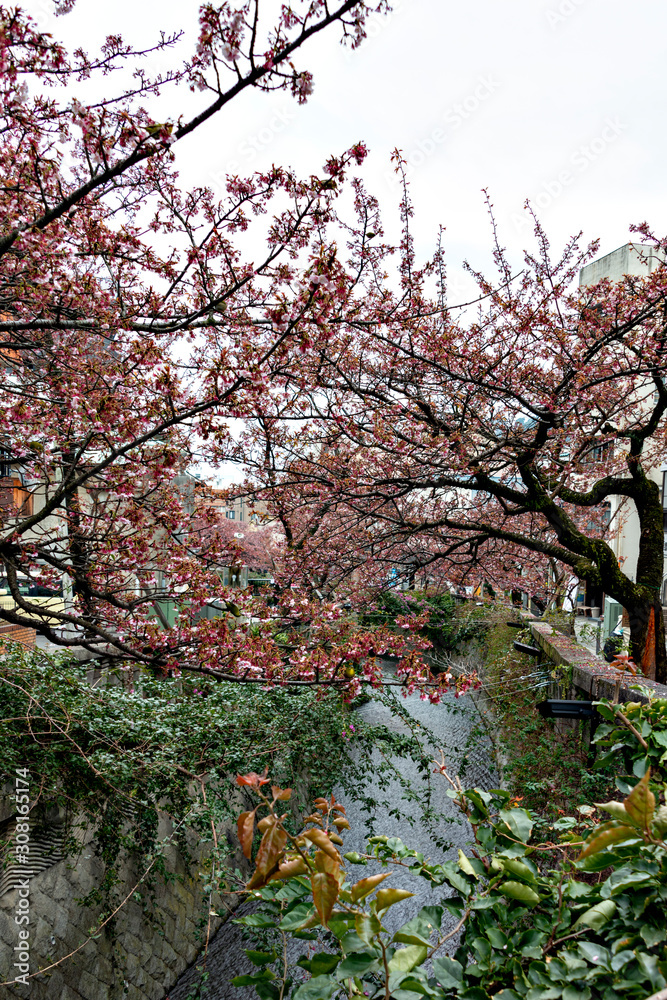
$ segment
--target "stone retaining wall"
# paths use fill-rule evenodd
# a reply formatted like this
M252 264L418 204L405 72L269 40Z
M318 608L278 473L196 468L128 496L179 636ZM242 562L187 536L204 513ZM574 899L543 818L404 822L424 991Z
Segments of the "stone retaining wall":
M28 998L38 1000L160 1000L187 966L195 960L206 938L209 909L200 868L205 855L192 831L186 839L194 861L188 864L173 844L166 848L167 868L178 876L165 884L158 876L154 899L143 909L141 903L132 899L118 912L113 929L109 926L94 940L88 940L101 908L83 908L77 901L100 884L103 867L89 835L78 856L59 861L28 880L30 973L47 967L83 944L82 949L56 967L30 979L28 984L3 985L0 994L3 998ZM15 921L21 890L14 888L0 896L0 985L14 979L13 959L19 928ZM126 866L118 892L121 899L130 893L142 873ZM232 847L232 824L218 832L220 837L227 836ZM172 832L167 818L161 823L161 838ZM210 934L216 932L223 920L211 917ZM7 817L11 800L5 799L0 805ZM236 851L232 864L241 867L244 861Z
M635 677L612 668L601 656L596 656L577 642L575 638L561 634L545 622L529 621L530 630L536 642L552 662L564 668L561 685L565 690L560 696L564 698L579 696L594 701L604 698L621 702L632 701L649 701L649 696L634 688L638 685L658 698L667 698L667 686L641 676ZM572 695L566 692L572 688Z

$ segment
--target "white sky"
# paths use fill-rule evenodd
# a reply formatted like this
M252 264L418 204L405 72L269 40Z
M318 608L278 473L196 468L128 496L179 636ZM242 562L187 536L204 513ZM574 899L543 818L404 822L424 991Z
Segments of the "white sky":
M663 119L666 89L667 6L660 0L631 4L622 0L484 0L453 3L442 0L396 0L394 14L371 23L371 37L353 54L337 45L337 28L325 33L298 56L298 64L315 72L315 91L306 107L300 107L286 94L248 94L176 150L184 182L211 182L232 163L240 174L277 161L304 171L317 170L327 156L363 138L372 152L363 172L368 188L377 195L387 217L395 213L396 189L388 158L395 145L415 164L411 174L418 248L425 255L431 252L439 222L447 227L446 248L455 290L460 262L466 257L477 266L488 262L489 230L480 189L488 186L496 208L503 243L516 251L530 242L530 229L521 213L524 199L534 200L555 246L581 228L588 238L601 237L603 254L627 241L629 224L648 219L660 233L667 228L667 195L664 178L667 142ZM149 42L160 29L196 31L197 4L191 0L165 0L158 6L148 0L117 0L112 4L79 0L72 15L51 19L48 0L30 0L24 6L57 35L91 48L109 32L121 32L128 41ZM279 0L267 0L268 8L279 9Z
M601 238L601 255L628 241L628 225L647 219L659 234L667 231L665 96L666 90L667 5L661 0L630 4L625 0L472 0L455 3L438 0L395 0L395 13L370 25L371 37L353 54L338 45L338 28L331 29L298 55L297 64L315 74L315 90L307 105L300 108L287 94L248 93L194 136L175 147L183 183L210 183L229 167L241 174L279 162L303 172L318 171L327 156L363 139L372 152L361 173L383 208L389 236L394 238L398 196L388 157L397 145L412 163L411 178L418 254L431 254L440 222L446 227L446 253L450 268L451 303L470 294L471 286L459 268L464 257L483 269L489 266L490 231L480 188L488 187L497 212L501 242L517 254L531 243L531 230L521 210L526 197L534 201L555 249L581 228L588 239ZM81 0L67 18L52 19L48 0L28 0L22 5L57 36L92 49L109 32L121 32L127 41L147 44L162 29L196 31L197 5L193 0L116 0L111 4ZM165 119L196 108L202 99L185 94L182 106L165 108ZM278 11L280 0L267 0L267 7Z

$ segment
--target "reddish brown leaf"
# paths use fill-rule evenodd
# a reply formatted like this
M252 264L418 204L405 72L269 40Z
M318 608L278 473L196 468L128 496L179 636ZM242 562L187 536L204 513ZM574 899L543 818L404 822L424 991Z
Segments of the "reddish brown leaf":
M244 856L250 860L251 856L252 845L254 829L254 822L256 810L244 812L238 817L237 824L238 835Z
M265 833L261 841L256 860L256 869L251 879L247 884L247 888L254 888L264 885L272 873L278 868L279 862L283 853L287 837L286 831L278 825L273 825Z
M316 868L319 872L327 872L337 879L341 868L340 867L339 863L328 854L320 850L316 850L313 861L314 860Z
M621 841L638 836L637 829L628 825L620 824L613 821L604 824L597 828L587 841L579 857L579 859L598 853L608 846Z
M308 815L304 818L304 822L312 822L317 824L321 827L323 825L322 818L317 814L313 813Z
M254 772L251 772L245 775L237 775L236 781L239 786L246 786L257 787L269 783L269 779L265 776L268 772L268 768L264 771L264 776L261 776Z
M352 900L356 902L368 896L382 881L390 876L391 872L380 874L368 877L361 880L351 887L350 892Z
M310 829L304 832L304 836L314 844L318 848L326 853L340 864L341 859L340 854L330 840L327 834L323 831L319 829Z
M317 873L311 877L311 882L314 904L323 926L327 926L335 905L339 892L339 885L337 880L330 873Z
M339 830L344 829L351 829L350 825L347 819L343 817L338 817L332 821L333 823Z
M625 800L623 804L630 820L632 822L643 830L648 831L655 811L655 798L649 787L650 769L633 789Z
M407 890L392 888L385 888L379 890L376 897L376 912L379 914L396 903L415 895Z
M278 870L269 877L268 881L288 879L296 876L309 873L309 870L303 859L299 857L288 862L283 863L279 866Z

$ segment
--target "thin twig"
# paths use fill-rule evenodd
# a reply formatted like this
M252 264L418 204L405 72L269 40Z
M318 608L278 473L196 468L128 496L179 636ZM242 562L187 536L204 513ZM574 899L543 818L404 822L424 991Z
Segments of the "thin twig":
M630 729L633 734L640 743L643 748L648 751L649 747L646 741L635 727L619 708L613 706L615 717L619 719L626 727Z
M428 956L429 960L433 956L438 949L447 941L453 937L458 933L469 916L471 911L469 908L465 912L455 928L444 937L438 941L438 942L431 951Z

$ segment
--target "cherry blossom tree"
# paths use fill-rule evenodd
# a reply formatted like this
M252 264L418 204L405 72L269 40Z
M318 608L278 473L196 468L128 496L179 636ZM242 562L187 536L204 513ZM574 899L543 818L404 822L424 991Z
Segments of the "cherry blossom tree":
M231 680L359 685L360 680L381 681L376 651L409 652L406 673L428 679L408 636L366 634L337 607L286 588L277 609L234 592L252 629L232 614L210 622L198 614L211 595L220 596L220 569L231 543L211 514L202 548L202 511L179 485L182 471L199 458L219 463L239 453L228 420L255 414L266 390L281 394L286 362L306 350L319 331L321 233L335 218L334 205L348 173L367 155L363 143L327 160L320 174L302 178L280 165L246 178L230 176L221 195L206 187L182 190L177 173L179 142L215 123L219 134L227 106L249 88L289 91L301 104L314 88L312 74L297 64L301 48L322 31L338 30L353 49L363 40L367 15L389 10L386 0L305 0L281 6L250 0L201 5L196 50L166 73L150 75L150 57L184 44L181 36L159 36L153 49L136 50L118 34L108 38L97 55L67 50L19 9L0 10L1 165L0 212L0 375L3 398L0 433L4 479L0 547L4 580L14 605L0 609L3 621L34 629L60 647L77 646L116 662L143 664L157 670L195 670ZM167 94L174 114L164 122L150 109ZM255 259L242 255L238 236L254 232ZM37 587L63 597L46 608L30 593ZM177 605L177 624L165 629L164 601ZM178 112L184 95L201 103L193 115ZM290 643L276 641L276 616ZM61 0L55 5L65 14L72 2Z
M384 244L378 205L358 188L357 220L343 279L340 253L327 276L346 292L327 296L326 333L303 358L294 357L291 395L266 406L249 433L245 450L254 452L251 477L257 491L277 512L328 513L311 527L308 546L323 551L345 529L358 548L348 560L362 566L368 553L409 569L435 567L449 580L549 594L549 578L562 589L565 576L573 576L617 599L629 613L632 655L648 676L667 683L664 627L660 596L663 573L663 506L655 472L667 459L667 268L662 264L644 277L632 276L579 289L579 269L597 253L597 244L585 246L575 237L554 257L544 230L535 219L535 248L515 267L499 242L491 210L495 275L488 277L469 266L479 286L479 299L465 308L448 305L442 249L422 268L417 267L410 229L412 210L406 191L401 206L404 233L397 249ZM610 540L609 505L614 496L638 515L640 530L637 569L620 565ZM638 229L646 254L664 260L665 244L643 226Z

